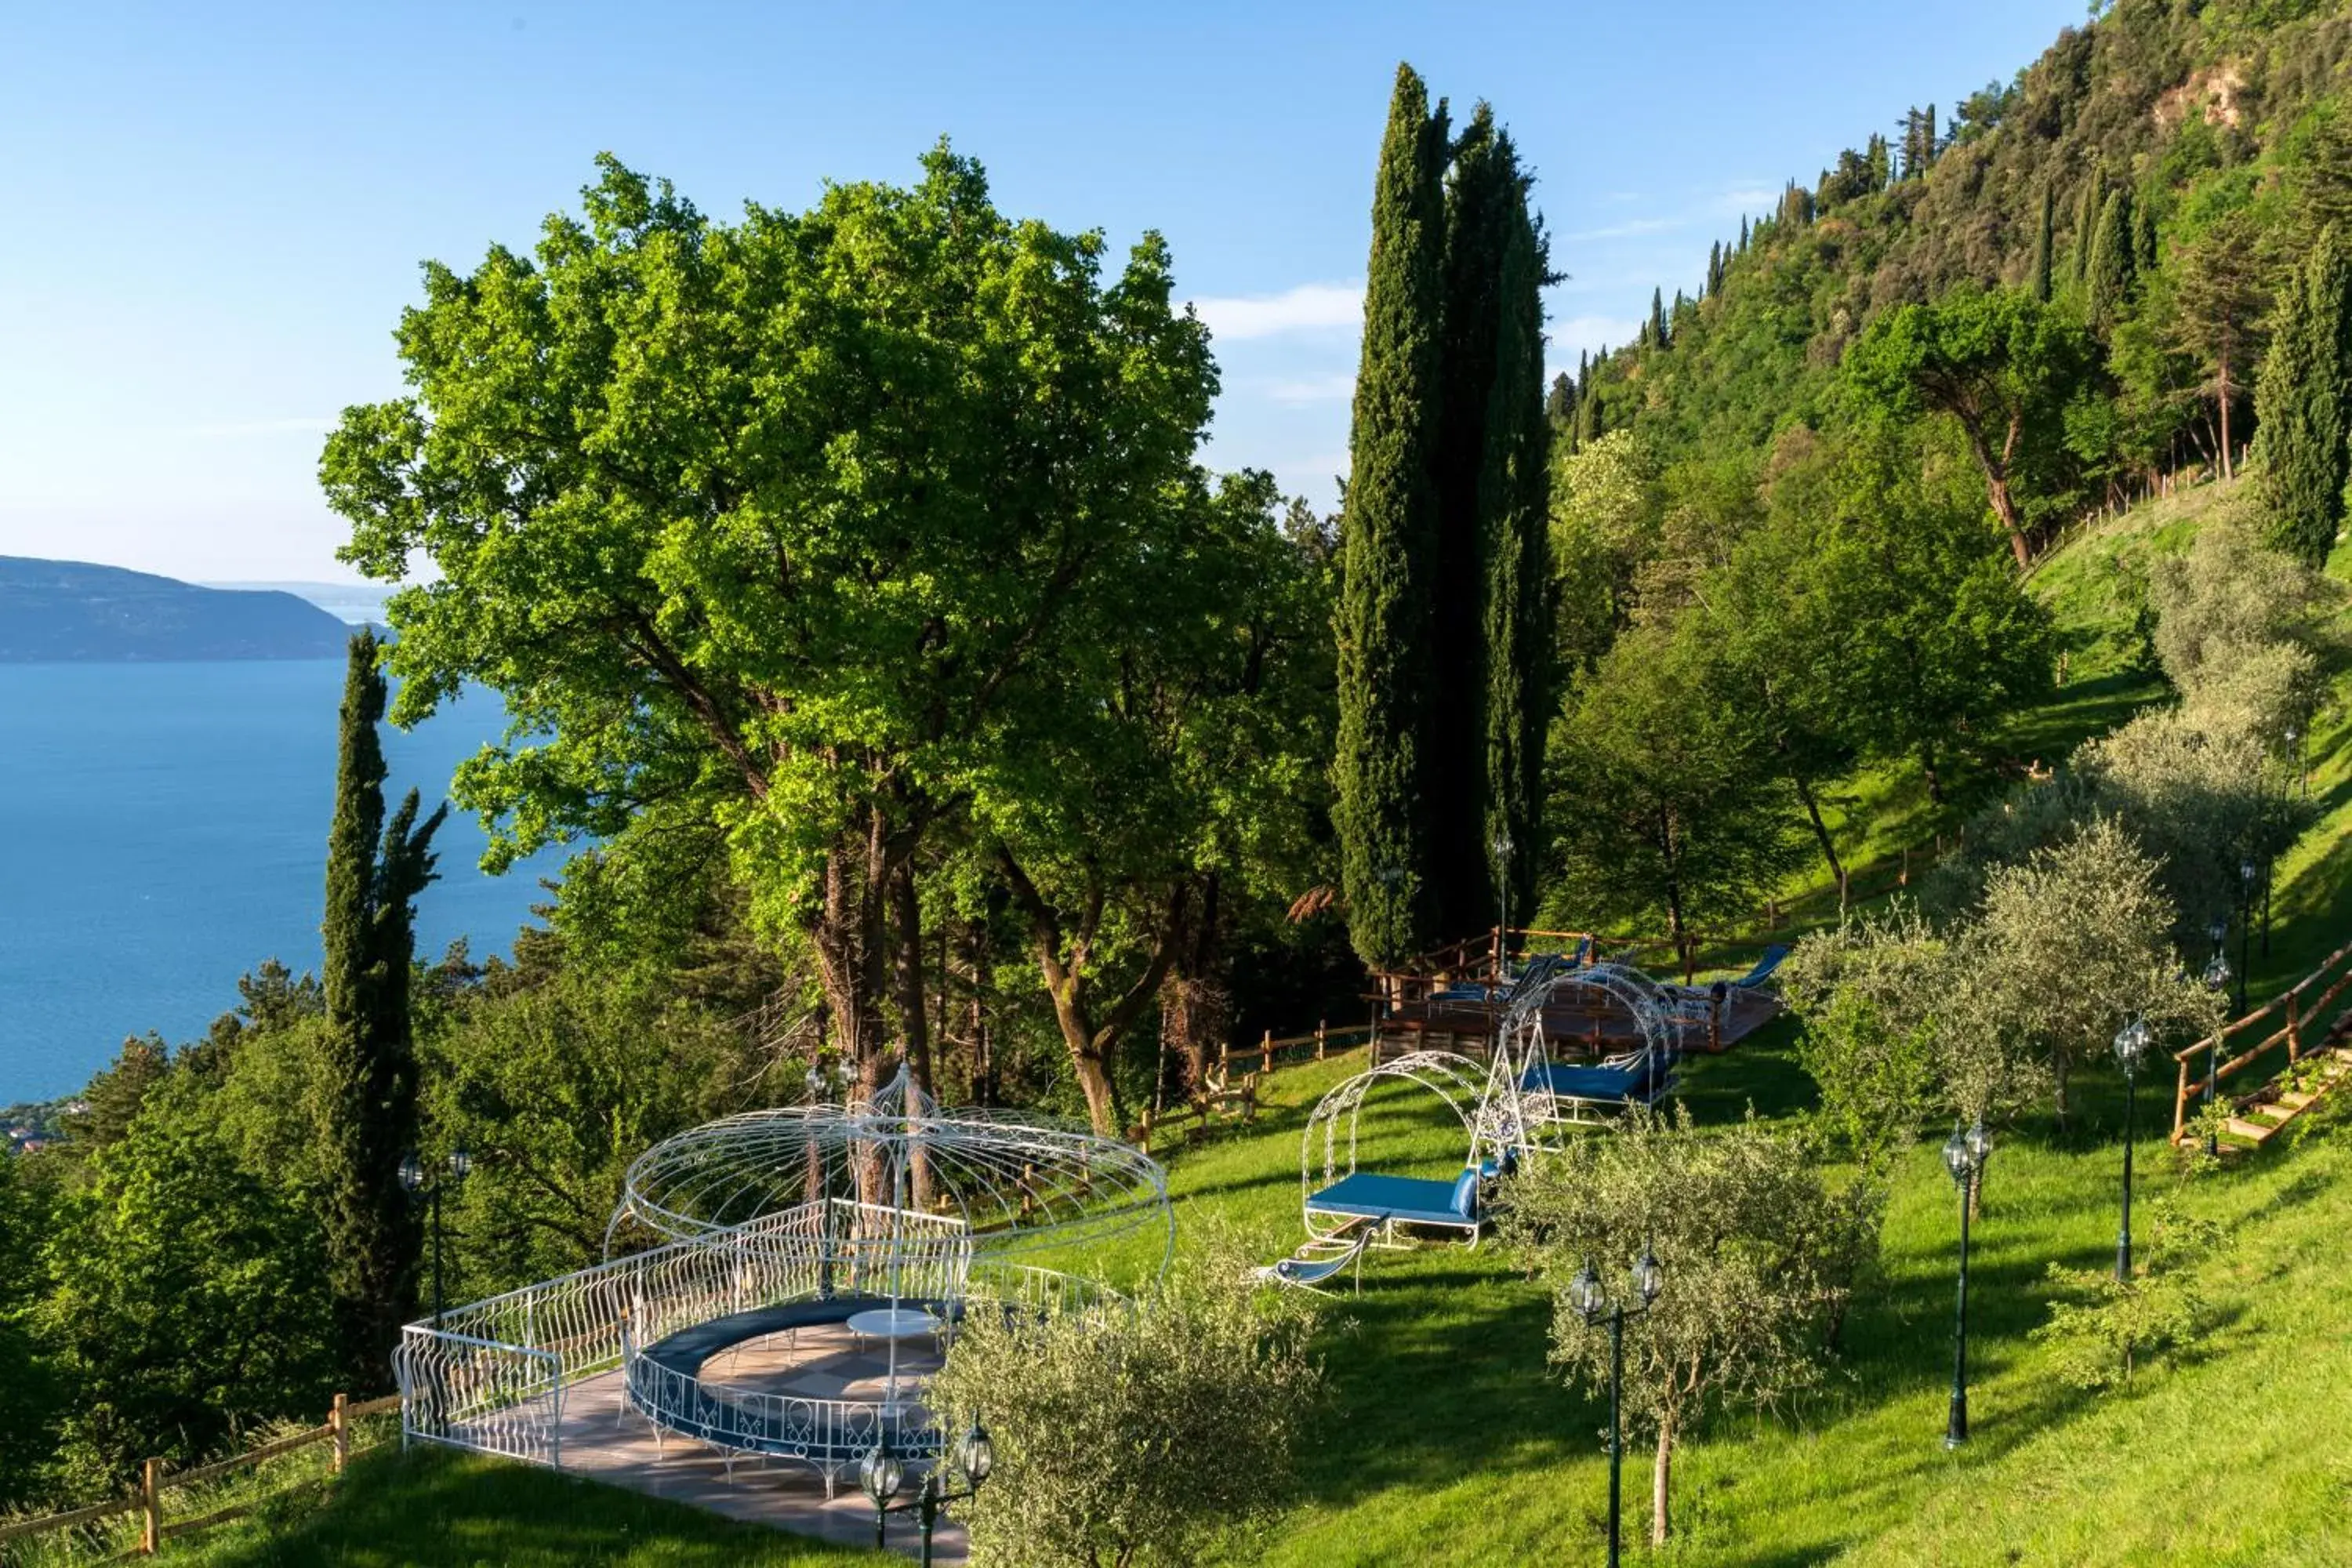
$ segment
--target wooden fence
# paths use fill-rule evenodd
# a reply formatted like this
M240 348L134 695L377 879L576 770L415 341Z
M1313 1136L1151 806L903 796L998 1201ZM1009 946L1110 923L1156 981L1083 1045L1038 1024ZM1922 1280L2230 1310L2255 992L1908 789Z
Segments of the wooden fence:
M2287 1068L2333 1047L2352 1025L2352 1006L2337 1010L2352 983L2352 943L2346 943L2293 987L2202 1039L2174 1053L2178 1072L2173 1136L2176 1142L2187 1135L2192 1100L2231 1104L2242 1110L2261 1097L2262 1089L2232 1098L2224 1091L2230 1082L2284 1045Z
M235 1456L177 1471L166 1471L163 1459L152 1458L143 1461L139 1489L130 1497L53 1515L0 1522L0 1544L85 1528L131 1513L139 1516L139 1543L124 1556L153 1556L166 1541L194 1533L250 1515L258 1505L257 1499L184 1519L170 1519L165 1504L167 1491L196 1487L296 1451L321 1444L331 1445L331 1473L341 1474L352 1452L352 1422L399 1409L401 1396L394 1394L354 1405L338 1393L324 1424L282 1436Z

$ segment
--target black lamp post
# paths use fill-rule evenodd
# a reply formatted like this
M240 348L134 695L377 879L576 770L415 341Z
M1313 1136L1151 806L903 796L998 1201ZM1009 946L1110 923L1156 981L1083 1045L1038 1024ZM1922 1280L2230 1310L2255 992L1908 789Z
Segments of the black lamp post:
M433 1300L433 1320L436 1328L442 1324L444 1310L442 1248L441 1193L446 1181L462 1184L470 1171L472 1153L462 1144L453 1149L446 1161L446 1173L431 1171L415 1150L404 1155L399 1167L399 1181L413 1200L422 1196L429 1205L432 1255Z
M2230 967L2224 955L2219 949L2217 938L2217 950L2202 974L2204 982L2217 995L2225 991L2230 982ZM2208 1073L2203 1102L2209 1111L2215 1103L2218 1087L2218 1060L2221 1040L2218 1032L2208 1043ZM2218 1156L2218 1132L2209 1130L2208 1156ZM2216 921L2214 929L2222 930L2222 922Z
M893 1501L904 1480L904 1465L889 1449L887 1438L879 1439L860 1462L860 1488L877 1508L876 1546L882 1548L887 1517L893 1512L912 1511L917 1515L921 1531L923 1568L930 1568L933 1561L933 1534L938 1517L948 1503L973 1498L992 1470L992 1440L976 1419L954 1449L950 1464L963 1480L960 1489L943 1479L937 1466L924 1476L913 1499Z
M2252 893L2259 868L2250 855L2242 858L2240 868L2242 881L2241 950L2237 978L2235 1010L2242 1015L2246 1008L2246 988L2250 954L2249 947L2252 921Z
M2114 1053L2125 1075L2126 1089L2121 1217L2115 1275L2119 1283L2129 1281L2131 1268L2131 1220L2137 1073L2149 1048L2151 1035L2143 1018L2135 1016L2119 1030L2113 1042Z
M1611 1334L1610 1423L1610 1473L1607 1562L1611 1568L1617 1568L1621 1562L1622 1436L1622 1393L1623 1331L1626 1318L1646 1314L1663 1289L1663 1270L1651 1249L1645 1247L1643 1257L1633 1265L1630 1279L1632 1296L1639 1298L1638 1307L1627 1300L1611 1300L1600 1274L1589 1258L1570 1283L1570 1304L1589 1324L1608 1321Z
M1992 1143L1979 1117L1967 1131L1956 1130L1944 1146L1943 1156L1959 1194L1960 1219L1958 1270L1956 1312L1954 1375L1945 1443L1948 1449L1959 1447L1969 1440L1966 1346L1970 1197L1972 1183L1982 1171Z

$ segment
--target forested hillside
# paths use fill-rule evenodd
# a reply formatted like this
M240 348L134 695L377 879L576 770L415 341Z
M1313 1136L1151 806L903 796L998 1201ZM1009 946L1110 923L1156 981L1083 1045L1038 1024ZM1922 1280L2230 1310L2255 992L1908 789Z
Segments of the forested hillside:
M1920 847L2009 779L2048 763L2161 690L2146 559L2124 564L2096 633L2067 623L2033 579L2070 528L2144 498L2254 470L2236 536L2315 568L2325 565L2344 513L2352 345L2346 242L2352 235L2352 11L2340 5L2135 2L2066 31L2037 62L1948 109L1915 108L1892 137L1872 133L1712 248L1700 297L1659 298L1636 340L1553 382L1553 529L1566 710L1551 750L1553 817L1563 844L1548 910L1562 921L1601 914L1674 933L1748 929L1760 904L1810 880L1843 881L1854 854L1890 849L1885 807L1897 804ZM2275 742L2309 690L2263 719ZM2068 721L2037 721L2054 694Z

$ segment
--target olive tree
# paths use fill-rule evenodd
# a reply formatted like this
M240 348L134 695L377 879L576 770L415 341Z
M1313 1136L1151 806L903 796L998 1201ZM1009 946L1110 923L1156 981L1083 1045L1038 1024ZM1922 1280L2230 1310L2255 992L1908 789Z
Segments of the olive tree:
M976 1564L1020 1568L1122 1568L1196 1563L1224 1533L1261 1529L1290 1497L1293 1451L1321 1395L1321 1374L1307 1355L1307 1319L1254 1286L1234 1246L1218 1237L1148 1300L1055 1316L975 1313L967 1319L928 1398L956 1428L978 1417L992 1436L996 1463L988 1485L963 1509Z
M2046 1051L2063 1118L2071 1065L2103 1054L2125 1020L2140 1016L2160 1033L2201 1034L2218 1024L2217 1002L2207 988L2188 977L2169 939L2176 914L2158 886L2157 864L2117 821L2101 816L2060 844L1991 874L1969 947L2010 1035Z
M1637 1110L1612 1137L1577 1140L1565 1152L1534 1162L1515 1180L1509 1231L1555 1291L1551 1360L1571 1384L1606 1394L1612 1358L1608 1323L1589 1321L1570 1300L1570 1280L1588 1260L1619 1281L1637 1256L1651 1249L1664 1269L1663 1291L1625 1337L1624 1405L1636 1430L1654 1436L1653 1541L1668 1537L1674 1447L1711 1406L1769 1407L1819 1381L1825 1354L1822 1329L1849 1289L1839 1265L1851 1250L1841 1227L1847 1217L1801 1136L1749 1118L1720 1131L1700 1132L1679 1106L1672 1118Z

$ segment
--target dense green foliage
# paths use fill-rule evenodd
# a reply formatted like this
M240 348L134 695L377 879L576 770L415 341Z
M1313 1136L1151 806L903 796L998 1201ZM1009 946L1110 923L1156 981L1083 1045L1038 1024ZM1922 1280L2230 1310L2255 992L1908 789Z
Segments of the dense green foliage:
M2293 554L2315 567L2324 563L2335 542L2345 510L2345 487L2352 468L2347 444L2352 434L2352 258L2338 230L2331 225L2282 293L2272 322L2272 342L2257 384L2255 407L2260 423L2256 448L2272 517L2272 538Z

